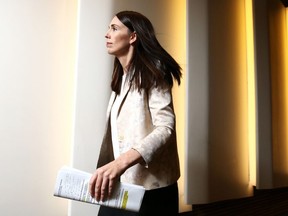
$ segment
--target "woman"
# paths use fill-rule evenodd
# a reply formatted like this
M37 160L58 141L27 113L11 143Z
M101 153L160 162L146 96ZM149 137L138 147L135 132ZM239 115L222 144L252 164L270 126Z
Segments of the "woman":
M114 68L111 83L112 93L107 112L107 125L98 161L97 168L90 181L90 193L97 200L103 200L110 196L117 181L125 182L144 186L146 190L139 213L130 212L101 206L99 212L100 216L138 215L144 216L163 215L167 216L178 215L178 190L177 181L180 175L179 161L178 157L175 126L175 118L171 90L175 79L180 86L181 70L179 65L162 47L156 38L152 24L147 18L138 12L130 11L123 11L116 14L109 25L109 29L105 37L108 53L115 56Z

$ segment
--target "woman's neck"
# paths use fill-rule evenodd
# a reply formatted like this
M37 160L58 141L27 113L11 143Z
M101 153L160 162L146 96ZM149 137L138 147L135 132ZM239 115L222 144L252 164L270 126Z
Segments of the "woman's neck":
M130 50L126 53L127 54L119 57L117 57L121 65L122 65L123 71L124 74L128 73L130 65L131 60L133 55L133 49L131 45L131 49L128 49Z

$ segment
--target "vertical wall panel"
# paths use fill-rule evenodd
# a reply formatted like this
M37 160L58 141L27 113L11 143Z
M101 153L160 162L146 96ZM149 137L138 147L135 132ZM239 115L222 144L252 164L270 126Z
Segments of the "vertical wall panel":
M247 73L246 50L245 13L245 1L241 0L229 1L231 0L220 0L218 1L209 1L209 102L209 185L209 195L211 200L226 199L249 195L248 147L247 126L248 122L247 89Z
M26 216L39 215L43 216L60 215L67 215L67 205L68 201L54 197L53 192L57 171L64 164L69 163L71 147L74 92L74 78L77 10L77 0L27 0L23 1L13 0L0 0L0 7L0 120L0 160L1 180L0 215L4 216L17 215Z
M248 101L246 39L245 0L195 1L189 1L189 40L188 62L189 66L188 103L187 113L188 118L187 147L187 197L189 203L203 203L220 200L250 196L253 188L249 185L248 152Z
M267 0L254 0L254 15L255 47L255 57L256 73L257 81L256 79L257 103L257 150L257 174L256 187L260 189L270 188L273 186L272 175L272 141L271 108L271 90L270 77L269 44L269 37L268 14L268 7Z
M110 77L111 77L113 61L107 53L105 42L105 35L112 16L112 1L90 0L80 0L78 6L79 10L78 25L78 43L76 77L76 96L75 111L74 134L74 142L72 163L73 167L87 171L92 173L95 169L106 121L106 110L108 101L110 94ZM70 201L69 215L75 216L84 215L88 216L97 215L98 210L98 206L89 204L82 203L75 201Z
M188 18L187 33L189 39L187 41L188 45L187 56L188 61L187 78L187 106L186 110L187 114L186 131L186 165L185 172L186 177L185 182L187 194L186 195L188 203L202 203L207 202L208 192L208 165L209 163L208 154L208 83L208 9L207 0L188 0L187 17Z
M270 54L271 74L272 110L273 154L273 178L275 187L288 186L288 137L287 133L288 111L287 102L288 98L287 87L288 83L287 78L288 69L287 64L288 55L287 36L286 10L281 1L269 0L269 22L270 50L271 50Z

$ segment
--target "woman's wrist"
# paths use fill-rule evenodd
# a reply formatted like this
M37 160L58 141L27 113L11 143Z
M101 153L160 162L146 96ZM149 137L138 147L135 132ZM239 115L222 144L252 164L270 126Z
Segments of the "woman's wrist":
M120 155L117 159L121 168L125 169L125 170L134 165L138 163L143 163L144 160L143 159L139 152L134 149L131 149L126 152Z

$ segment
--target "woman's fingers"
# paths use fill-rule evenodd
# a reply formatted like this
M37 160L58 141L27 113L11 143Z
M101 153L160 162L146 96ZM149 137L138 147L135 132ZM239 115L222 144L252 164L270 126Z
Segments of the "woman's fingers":
M90 179L89 184L89 189L90 195L94 198L99 202L100 200L101 195L102 181L103 181L101 175L98 175L97 170L92 176Z
M107 164L102 167L98 168L92 176L89 183L89 189L91 196L95 198L98 201L103 201L108 198L112 196L114 185L115 187L115 182L118 181L119 176L123 173L123 170L119 168L119 165L114 161Z
M100 195L100 200L103 201L106 199L107 195L107 183L109 183L109 179L105 178L106 179L103 179L100 191L101 192Z
M111 176L104 173L102 175L101 170L97 170L92 176L90 179L89 186L89 191L92 197L96 199L99 203L100 200L103 201L108 197L110 197L111 196L114 185L114 179L109 177Z
M108 198L112 196L114 185L114 180L110 180L108 186Z
M101 191L101 193L100 200L103 201L108 198L112 196L114 186L115 182L115 179L109 175L107 176L104 175L102 182Z
M91 177L89 183L89 190L90 194L94 199L95 195L95 185L97 177L96 173L94 173Z
M97 177L97 179L95 183L94 196L95 199L99 202L102 195L101 194L102 187L103 181L101 177Z

